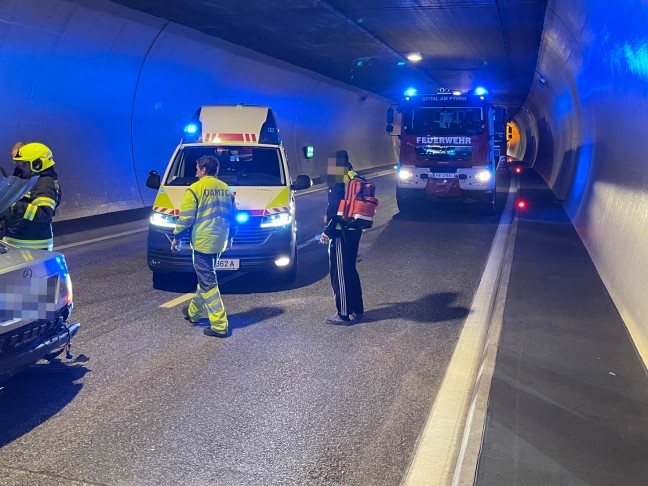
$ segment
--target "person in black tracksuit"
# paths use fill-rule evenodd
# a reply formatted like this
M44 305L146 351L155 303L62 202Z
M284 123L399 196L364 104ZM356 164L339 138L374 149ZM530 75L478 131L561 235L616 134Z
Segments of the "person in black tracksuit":
M339 205L345 194L345 180L354 178L356 174L348 160L348 155L346 151L338 150L335 157L335 175L329 173L328 180L329 184L327 209L326 214L326 226L321 236L322 243L328 243L330 276L337 310L337 314L327 317L325 322L331 324L348 324L363 317L364 308L360 278L356 268L356 263L362 230L346 228L342 225L337 214Z

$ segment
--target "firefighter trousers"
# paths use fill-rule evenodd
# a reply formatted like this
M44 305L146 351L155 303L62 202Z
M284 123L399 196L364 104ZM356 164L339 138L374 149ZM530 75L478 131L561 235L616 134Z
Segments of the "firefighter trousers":
M193 264L196 274L198 282L197 289L195 294L189 305L188 312L190 319L197 320L206 312L208 316L211 329L216 332L225 334L228 330L228 321L226 312L221 297L218 285L216 271L216 267L220 254L205 254L193 250Z
M344 229L339 231L340 235L337 235L330 239L329 248L329 262L331 283L335 297L335 301L338 313L343 318L348 318L350 314L364 314L364 309L360 279L356 267L359 245L362 234L362 230L350 230Z

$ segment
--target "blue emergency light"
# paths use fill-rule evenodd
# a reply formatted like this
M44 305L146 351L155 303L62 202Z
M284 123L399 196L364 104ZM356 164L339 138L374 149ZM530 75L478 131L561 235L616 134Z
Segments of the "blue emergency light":
M249 221L250 217L249 213L238 211L236 215L236 219L238 223L243 224Z
M475 94L481 96L488 94L488 90L486 88L479 86L481 87L477 87L474 91Z
M198 125L194 123L189 123L191 124L186 125L184 129L185 134L192 135L196 134L196 133L198 130Z
M411 88L407 88L404 92L404 95L407 97L415 96L417 93L417 89L410 87Z

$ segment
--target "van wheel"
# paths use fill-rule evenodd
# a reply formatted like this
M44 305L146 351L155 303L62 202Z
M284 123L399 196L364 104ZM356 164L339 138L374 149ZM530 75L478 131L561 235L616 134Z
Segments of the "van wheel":
M162 272L153 272L152 277L153 288L160 290L166 290L170 287L173 280L172 278L173 274Z

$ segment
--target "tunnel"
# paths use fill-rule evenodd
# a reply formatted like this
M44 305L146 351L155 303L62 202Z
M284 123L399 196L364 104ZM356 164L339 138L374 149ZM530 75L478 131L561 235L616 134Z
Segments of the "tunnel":
M397 101L384 93L373 92L220 38L216 25L213 36L172 19L107 0L3 0L0 6L0 134L1 166L9 173L13 168L8 151L16 141L39 141L52 148L64 195L53 222L70 229L79 222L148 214L157 193L145 186L150 170L162 173L196 108L205 105L269 105L275 110L291 173L308 175L321 184L330 151L345 147L356 171L390 169L398 163L396 141L385 133L385 111ZM542 25L538 51L525 53L534 60L535 68L529 75L523 102L516 111L508 110L515 133L507 153L539 177L537 182L548 187L546 223L572 227L592 264L611 309L617 313L634 351L643 367L648 353L648 300L641 295L647 284L648 256L643 243L648 241L647 153L648 141L641 132L648 107L648 6L641 0L619 2L550 0L534 2L496 0L480 2L457 2L465 9L487 5L502 10L518 3L542 9ZM347 484L330 471L328 477L313 465L307 484ZM230 477L230 484L254 484L254 478L263 478L263 465ZM588 475L575 474L567 479L558 475L555 484L606 484L610 477L588 483ZM130 450L127 443L119 454L143 457L147 443L134 441ZM619 407L642 411L644 427L646 402L630 399ZM645 389L645 372L623 378L638 388ZM528 242L529 249L542 244L551 252L556 240L539 238ZM415 2L377 2L376 8L413 7ZM74 477L40 459L31 466L55 469L61 478ZM118 402L119 387L106 375L104 384ZM539 481L506 478L501 484L543 484ZM95 317L114 323L118 308ZM205 364L210 360L194 342L188 343ZM275 484L301 484L285 476L277 476ZM199 467L187 459L173 466L179 469ZM424 2L429 10L442 9L445 2ZM259 306L261 315L273 317L273 307ZM303 157L306 146L315 147L312 159ZM400 376L415 388L418 376ZM172 428L165 431L164 443L173 443ZM334 455L336 444L328 445L322 456ZM5 447L22 434L14 430L14 435L1 443ZM276 414L290 422L286 409L276 409ZM639 432L631 427L628 433L644 444ZM115 485L129 482L114 471ZM617 484L634 484L637 476L630 476ZM220 383L225 389L236 388L224 377ZM295 2L294 8L307 8L310 2ZM94 473L87 477L101 482L105 477ZM57 417L45 404L43 415ZM71 401L77 390L70 388L65 391ZM130 404L122 403L124 421ZM100 341L112 324L96 335ZM328 376L318 386L331 386ZM564 210L565 221L553 215ZM132 477L146 478L143 469ZM195 484L209 483L201 475ZM405 459L394 468L406 469ZM303 415L320 411L316 405ZM204 432L196 428L191 432L199 437ZM174 387L187 385L170 379ZM279 35L290 38L290 32L283 30ZM434 299L425 305L443 305ZM443 62L460 63L458 57ZM192 413L208 413L196 407Z

